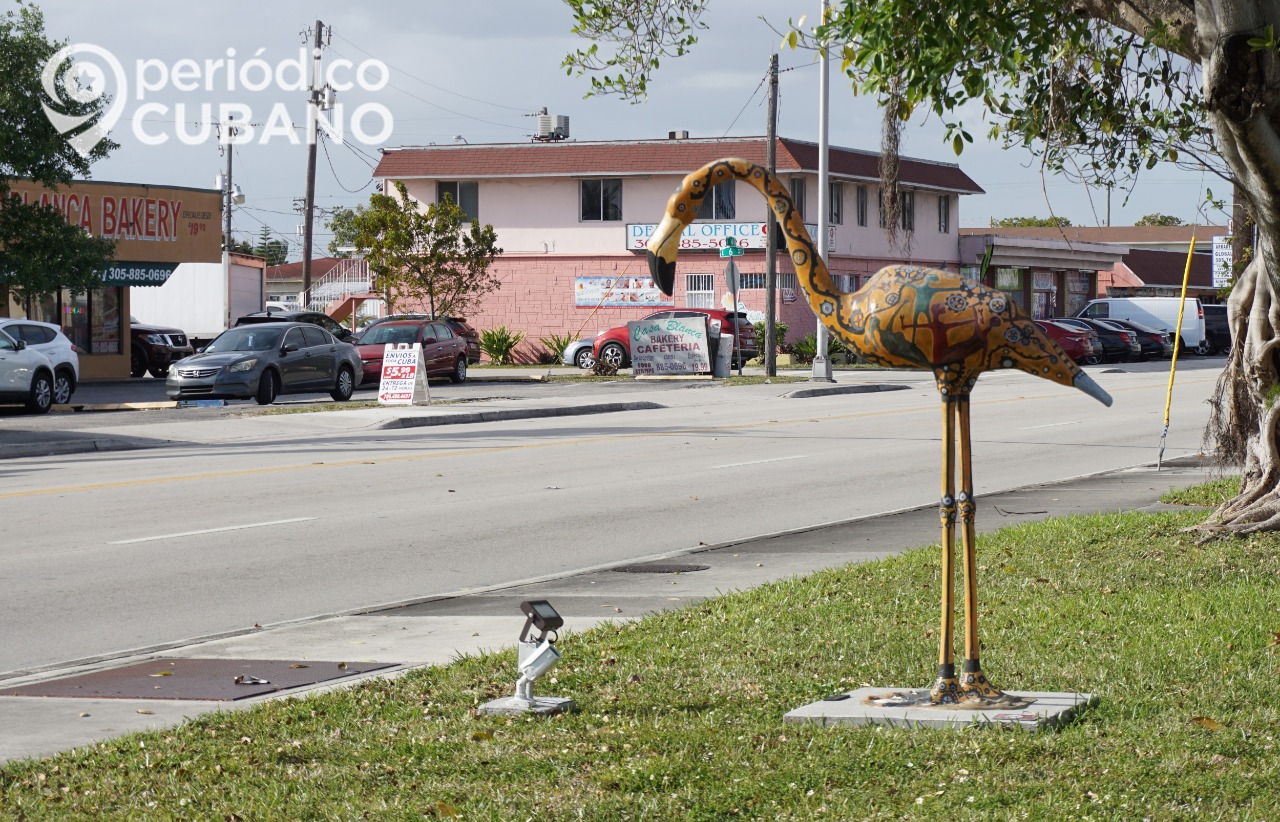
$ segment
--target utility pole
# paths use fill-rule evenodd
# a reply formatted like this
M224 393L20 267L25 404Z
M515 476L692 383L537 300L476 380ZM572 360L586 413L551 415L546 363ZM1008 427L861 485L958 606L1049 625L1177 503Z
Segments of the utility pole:
M829 99L829 51L827 42L819 43L820 53L819 159L818 184L818 253L826 264L829 254ZM822 318L817 317L816 348L812 368L811 381L833 382L832 365L827 356L828 330ZM820 21L824 26L828 20L828 0L822 0Z
M226 283L230 283L232 238L232 209L234 201L233 174L233 152L236 130L232 122L233 118L229 118L225 126L226 132L225 148L226 154L226 171L222 187L222 198L224 225L223 231L224 235L222 261L223 278ZM225 322L230 323L233 318L227 317Z
M318 121L322 108L331 107L331 89L321 85L321 60L325 37L325 28L323 22L316 19L312 47L312 69L308 95L307 121L308 151L307 179L303 218L303 308L309 308L311 300L312 270L313 222L315 202L315 184L318 144Z
M765 364L767 377L777 376L776 349L777 304L776 235L776 217L771 203L766 203L766 317ZM769 69L769 94L767 132L766 165L770 176L776 176L776 140L778 84L778 57L776 53L771 55Z

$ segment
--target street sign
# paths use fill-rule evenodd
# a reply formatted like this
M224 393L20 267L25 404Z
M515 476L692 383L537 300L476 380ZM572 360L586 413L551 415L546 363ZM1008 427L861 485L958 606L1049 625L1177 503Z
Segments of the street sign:
M739 275L734 261L731 257L727 263L724 272L725 281L727 290L735 295L735 311L736 309L736 295L739 290Z
M743 249L737 245L737 240L733 237L726 237L725 244L720 250L720 257L725 258L738 256L742 256L744 253Z

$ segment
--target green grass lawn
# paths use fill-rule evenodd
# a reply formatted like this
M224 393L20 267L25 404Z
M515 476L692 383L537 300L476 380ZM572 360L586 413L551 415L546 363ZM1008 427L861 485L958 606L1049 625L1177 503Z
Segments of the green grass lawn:
M1280 812L1280 654L1280 539L1271 534L1198 545L1183 529L1207 515L1204 510L1060 519L1008 528L979 540L984 669L1004 689L1095 692L1101 702L1065 728L1038 733L1004 729L912 730L871 727L823 729L782 723L783 713L829 694L863 685L925 687L935 673L939 568L937 546L715 598L683 610L562 636L563 662L535 686L535 693L574 697L582 712L552 720L478 718L475 706L510 692L515 670L514 650L313 697L270 702L250 711L204 716L178 729L123 738L49 759L0 766L0 817L11 819L410 819L525 820L927 819L1274 820Z

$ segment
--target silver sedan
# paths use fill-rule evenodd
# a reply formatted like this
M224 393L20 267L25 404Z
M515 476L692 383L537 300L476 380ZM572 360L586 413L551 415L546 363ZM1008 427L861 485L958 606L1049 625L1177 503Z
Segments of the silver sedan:
M328 391L335 401L347 401L362 377L362 362L354 346L338 340L318 326L307 323L264 323L236 327L224 332L199 353L178 362L170 370L166 383L166 395L173 400L204 399L253 398L260 404L271 404L280 394Z

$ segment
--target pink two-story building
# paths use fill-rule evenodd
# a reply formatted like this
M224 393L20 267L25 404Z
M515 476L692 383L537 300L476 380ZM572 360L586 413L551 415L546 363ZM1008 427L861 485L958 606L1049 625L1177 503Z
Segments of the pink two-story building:
M673 299L660 294L649 279L643 247L682 177L707 163L728 156L766 164L766 138L690 139L675 131L668 140L421 146L386 149L373 175L385 184L401 180L418 203L436 202L447 194L475 219L494 227L502 253L493 265L503 284L468 319L480 330L501 325L527 334L526 353L540 348L537 339L558 333L585 338L663 307L730 307L719 249L732 236L746 253L734 259L742 279L738 306L757 322L765 309L765 200L750 184L739 182L717 187L698 220L687 230ZM983 190L956 165L904 158L899 176L905 195L898 249L889 246L880 215L878 153L832 146L829 156L829 267L844 289L853 290L884 265L906 261L954 270L959 269L959 198ZM776 141L776 172L789 187L812 231L817 231L819 146L782 137ZM777 256L779 320L788 324L792 338L812 333L815 322L784 248Z

